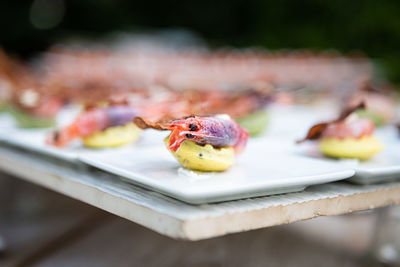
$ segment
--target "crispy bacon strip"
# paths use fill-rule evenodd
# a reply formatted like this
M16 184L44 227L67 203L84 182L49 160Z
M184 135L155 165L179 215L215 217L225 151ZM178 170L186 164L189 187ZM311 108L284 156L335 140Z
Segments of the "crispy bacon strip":
M329 121L316 124L315 125L311 127L306 136L302 139L296 141L297 145L305 141L310 140L315 140L319 139L326 128L331 124L340 122L344 121L347 117L357 110L360 109L365 109L366 107L365 102L363 101L358 104L354 106L348 108L342 111L342 112L337 119Z
M174 117L165 117L165 116L161 119L156 121L150 120L139 116L135 117L133 121L139 128L143 129L147 129L166 130L171 130L171 126L174 120L183 120L196 117L195 115L188 115L190 116L178 117L180 118ZM202 114L202 116L211 116L213 115L207 114Z
M158 130L168 130L168 128L166 126L167 121L161 121L153 122L145 119L141 117L135 117L133 121L139 128L144 129L148 129L150 128Z

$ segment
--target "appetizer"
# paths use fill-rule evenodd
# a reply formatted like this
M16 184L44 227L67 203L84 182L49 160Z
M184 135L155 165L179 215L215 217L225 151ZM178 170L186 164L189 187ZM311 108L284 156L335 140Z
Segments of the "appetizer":
M7 109L14 117L21 127L26 128L36 128L49 127L55 125L55 116L64 105L64 101L57 97L48 93L46 89L40 84L39 79L31 69L17 60L8 56L0 50L0 109L7 107Z
M61 110L64 105L64 101L56 97L43 95L36 91L32 89L29 89L18 92L15 92L14 100L8 109L18 123L20 127L25 128L46 128L55 126L56 122L56 117L57 113Z
M396 106L395 102L393 98L395 95L385 88L381 89L373 87L372 85L368 83L362 87L362 90L355 93L357 94L350 99L350 106L359 103L360 101L364 101L366 105L367 109L361 109L356 111L357 115L361 117L369 118L374 122L375 126L383 126L391 123L395 120L396 116Z
M230 101L232 103L227 103L224 113L227 112L244 128L249 132L250 136L258 136L264 132L268 125L269 121L269 117L266 108L267 104L271 102L271 97L273 88L271 84L265 83L254 84L255 89L246 90L246 91L235 97Z
M269 117L267 111L264 109L260 109L248 115L241 116L236 118L236 121L244 128L249 132L250 136L255 137L253 136L258 136L264 132L268 125L269 121Z
M249 136L248 132L228 116L224 115L219 115L211 117L203 117L193 116L178 120L166 121L153 123L145 120L137 116L134 120L137 126L143 129L151 128L159 130L168 130L173 131L164 141L168 149L180 164L190 169L201 171L224 171L234 164L234 156L244 150Z
M313 126L311 128L304 139L298 141L298 143L308 140L319 140L319 148L322 153L327 156L337 158L354 158L362 160L366 160L382 150L383 146L379 139L373 137L374 125L373 121L367 118L359 118L355 113L355 111L366 108L363 102L353 107L346 110L340 115L338 119L332 121L320 123Z
M97 107L89 108L77 117L73 123L66 127L51 134L47 140L48 144L60 147L64 146L73 140L81 137L84 145L92 148L118 147L132 142L137 140L140 134L140 129L132 123L133 118L137 115L137 110L129 105L112 105L104 107Z

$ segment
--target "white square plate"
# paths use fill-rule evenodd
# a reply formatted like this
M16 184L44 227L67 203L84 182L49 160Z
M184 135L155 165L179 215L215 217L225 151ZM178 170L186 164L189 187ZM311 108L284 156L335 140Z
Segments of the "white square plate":
M130 150L126 150L122 153L111 151L95 154L80 154L79 159L83 162L98 168L130 179L135 183L186 202L197 204L230 200L298 191L303 190L306 186L330 182L348 178L354 175L354 171L348 167L330 163L323 160L309 158L290 153L285 149L279 149L279 142L272 140L255 139L250 141L245 153L238 157L235 165L227 171L219 173L207 173L195 172L182 167L159 141L160 145L149 147L134 147Z
M397 129L393 127L388 126L388 127L381 128L376 131L376 135L384 144L384 150L369 160L362 162L357 162L357 164L354 168L356 172L355 176L350 179L349 180L355 183L364 184L369 184L374 183L391 181L400 179L400 137L398 134Z

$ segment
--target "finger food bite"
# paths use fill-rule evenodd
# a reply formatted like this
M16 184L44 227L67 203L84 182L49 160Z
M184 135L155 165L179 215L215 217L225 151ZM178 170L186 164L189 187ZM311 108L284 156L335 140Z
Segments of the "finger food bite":
M141 129L151 128L159 130L168 130L173 131L164 141L168 149L181 164L190 169L201 171L224 171L234 164L234 155L243 151L246 145L249 134L238 123L226 116L200 117L196 116L192 116L183 119L153 123L138 117L133 120Z
M357 110L366 108L363 102L358 105L348 109L341 114L338 119L331 121L317 124L311 127L305 138L297 142L300 143L307 140L319 140L319 148L322 153L327 156L337 158L356 158L362 160L366 160L382 150L383 146L379 140L373 136L374 128L374 124L371 119L363 118L359 118L354 112Z
M47 140L48 144L60 147L64 146L73 140L79 138L83 138L83 145L93 148L115 147L127 144L137 140L140 135L140 129L135 126L132 122L133 118L137 115L137 110L129 105L112 105L105 107L98 107L90 108L78 116L73 123L66 127L51 134Z
M377 127L386 125L391 123L395 120L396 116L396 106L395 102L392 97L388 93L382 92L366 91L366 88L364 91L360 92L350 100L350 106L359 103L360 101L364 101L367 108L358 110L356 112L359 117L371 119Z
M266 108L267 104L271 102L271 96L272 86L268 86L266 89L260 90L249 90L241 96L238 97L226 105L226 108L230 115L245 129L249 132L250 136L257 136L263 133L267 127L269 122L268 114Z
M55 126L56 122L56 115L61 109L64 105L64 102L60 99L56 97L40 95L39 93L31 89L29 89L19 93L17 99L9 108L10 112L18 123L20 127L25 128L46 128Z
M249 132L250 136L257 136L263 133L267 127L269 121L269 117L267 111L264 109L253 112L252 114L251 114L243 116L236 118L236 121L244 128Z

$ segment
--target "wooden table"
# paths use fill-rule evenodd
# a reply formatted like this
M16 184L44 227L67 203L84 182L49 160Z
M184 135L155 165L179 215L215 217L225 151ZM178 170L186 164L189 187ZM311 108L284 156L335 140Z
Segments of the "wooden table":
M2 144L0 148L0 169L23 179L56 191L132 221L165 235L175 238L194 240L210 238L227 234L294 222L317 217L350 213L356 211L376 208L400 203L400 182L364 186L341 182L308 187L304 192L201 205L191 205L132 184L129 180L83 165L67 163L51 158Z

